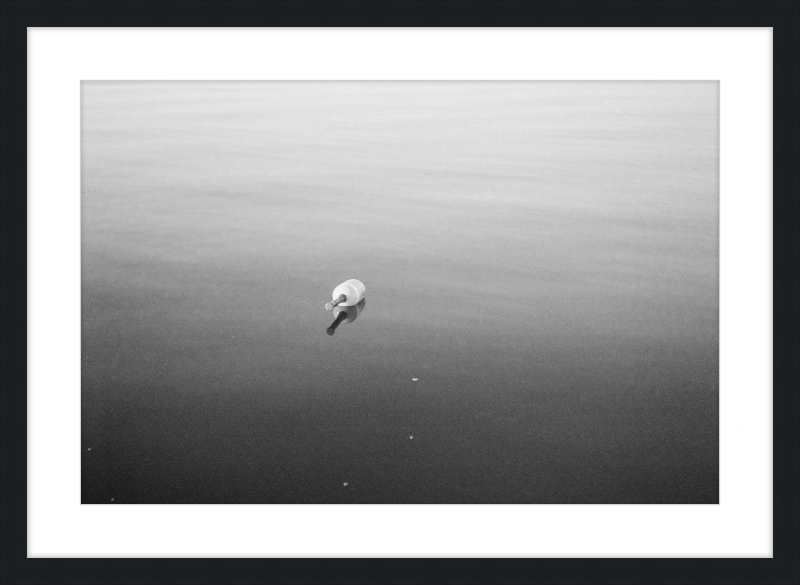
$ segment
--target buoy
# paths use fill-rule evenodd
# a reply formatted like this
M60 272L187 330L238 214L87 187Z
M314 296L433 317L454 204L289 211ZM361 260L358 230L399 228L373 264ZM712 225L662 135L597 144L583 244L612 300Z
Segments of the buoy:
M333 335L337 327L344 322L345 323L352 323L358 316L365 307L366 299L362 298L358 304L352 307L337 306L333 311L336 318L326 331L329 335Z
M356 279L350 279L338 285L333 291L332 296L332 301L325 305L326 310L330 311L335 307L339 305L346 307L357 305L365 296L365 285L360 281Z

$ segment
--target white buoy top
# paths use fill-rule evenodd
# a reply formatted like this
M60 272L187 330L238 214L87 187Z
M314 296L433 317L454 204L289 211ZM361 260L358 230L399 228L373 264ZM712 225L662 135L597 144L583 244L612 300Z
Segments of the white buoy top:
M350 279L338 285L333 291L332 296L332 301L325 305L326 310L332 310L336 305L346 306L353 306L359 303L365 296L365 286L360 280L354 279Z

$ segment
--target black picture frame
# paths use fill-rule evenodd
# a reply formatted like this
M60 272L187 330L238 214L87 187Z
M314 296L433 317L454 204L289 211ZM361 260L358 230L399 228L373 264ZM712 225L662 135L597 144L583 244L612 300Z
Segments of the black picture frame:
M0 13L0 103L3 112L0 127L0 262L1 376L2 487L0 577L8 583L469 583L800 583L800 428L800 344L800 134L800 2L792 1L475 1L156 1L32 1L3 1ZM774 427L773 558L499 559L108 559L27 559L26 406L27 285L26 280L27 199L26 194L26 27L123 27L346 26L553 27L773 27L773 200Z

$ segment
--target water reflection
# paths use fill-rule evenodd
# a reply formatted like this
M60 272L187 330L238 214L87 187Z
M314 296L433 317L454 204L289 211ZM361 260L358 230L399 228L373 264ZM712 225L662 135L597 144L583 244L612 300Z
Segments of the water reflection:
M338 306L333 309L333 312L335 319L332 324L328 327L326 331L329 335L333 335L336 329L343 323L352 323L364 309L366 302L366 298L363 298L360 302L353 306Z

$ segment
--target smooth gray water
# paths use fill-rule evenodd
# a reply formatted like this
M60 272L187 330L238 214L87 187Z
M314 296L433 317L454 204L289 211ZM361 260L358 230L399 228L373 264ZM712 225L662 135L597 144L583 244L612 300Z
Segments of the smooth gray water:
M83 294L82 493L83 503L368 503L714 503L718 501L718 84L714 82L83 82L82 87ZM367 304L358 318L327 335L333 316L322 308L336 285L351 277L367 286Z

